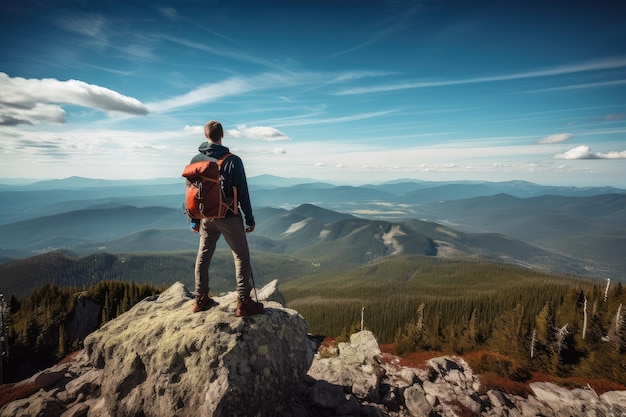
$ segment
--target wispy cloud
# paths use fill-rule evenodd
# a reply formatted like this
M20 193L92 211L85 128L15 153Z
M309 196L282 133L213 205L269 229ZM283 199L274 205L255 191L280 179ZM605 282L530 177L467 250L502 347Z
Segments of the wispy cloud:
M59 27L65 30L88 37L97 38L103 37L107 22L106 18L97 14L68 14L53 20L54 23Z
M273 62L258 57L254 54L231 45L217 45L214 43L200 43L180 37L161 33L152 36L156 39L169 42L185 47L212 54L216 56L240 62L249 63L272 69L284 69L284 63ZM212 31L211 33L219 35ZM220 35L218 37L224 37Z
M377 43L394 34L402 31L413 24L413 17L424 9L421 2L390 2L387 6L392 7L392 14L377 25L380 29L376 29L373 23L368 24L368 29L373 29L371 35L364 41L351 47L345 49L331 54L317 61L318 62L325 61L360 50L372 44Z
M28 79L17 77L13 78L4 73L0 73L0 124L10 125L27 124L38 124L42 122L50 122L63 123L65 119L65 112L57 103L63 103L77 105L113 113L122 113L136 115L144 115L148 113L148 108L138 100L103 87L76 80L60 81L56 79Z
M198 104L212 102L225 97L236 96L251 92L289 87L319 88L320 85L327 85L372 75L368 73L349 72L337 74L326 74L306 72L297 73L268 72L248 77L239 76L214 83L202 85L187 93L156 102L147 103L147 107L154 112L165 112ZM364 119L389 113L391 111L384 111L344 117L343 121ZM341 122L341 117L330 120L326 119L301 121L295 121L287 125L328 123Z
M292 126L328 124L342 123L368 119L383 116L394 112L392 110L378 112L362 113L338 117L316 118L297 118L294 120L283 119L285 120L276 123L277 126L285 127Z
M205 84L187 93L164 100L147 104L148 108L155 112L164 112L179 108L213 101L223 97L238 95L253 90L255 87L242 78L235 77L220 82L209 84Z
M174 8L170 7L161 7L157 8L158 12L168 19L173 21L177 20L178 16L177 12Z
M626 159L626 151L612 151L605 153L596 153L592 152L590 147L585 145L581 145L566 152L558 154L553 157L556 159L574 160L597 159Z
M236 138L243 138L273 142L276 141L286 141L291 140L286 134L275 128L266 126L258 126L248 127L244 125L239 125L234 129L227 130L226 134L231 137Z
M552 144L565 142L571 139L574 135L570 133L557 133L559 134L555 134L544 137L536 141L537 144Z
M187 93L164 100L146 104L153 112L164 112L173 110L178 108L215 101L220 98L239 95L254 91L297 85L307 81L307 75L295 75L272 73L265 73L246 78L242 77L233 77L219 82L208 84L204 84Z
M409 82L366 87L359 87L341 90L335 95L348 95L395 91L401 90L456 85L494 82L543 77L600 70L606 70L626 67L626 58L618 57L612 57L589 62L555 67L540 70L507 74L495 76L450 80Z
M555 92L556 91L568 91L573 90L593 88L604 87L609 87L618 85L622 85L626 84L626 80L616 80L612 81L598 82L591 83L587 83L572 85L540 89L537 89L525 91L525 93Z

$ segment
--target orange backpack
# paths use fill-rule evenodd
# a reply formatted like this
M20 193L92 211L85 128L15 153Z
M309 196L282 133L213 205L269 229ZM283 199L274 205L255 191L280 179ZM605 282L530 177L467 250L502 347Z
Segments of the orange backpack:
M222 178L220 173L221 165L226 158L232 155L230 152L217 159L213 158L192 163L186 166L181 175L186 178L185 199L185 211L189 218L194 219L201 219L203 218L214 219L224 218L229 210L237 214L238 212L237 189L233 186L233 199L227 199L223 191Z

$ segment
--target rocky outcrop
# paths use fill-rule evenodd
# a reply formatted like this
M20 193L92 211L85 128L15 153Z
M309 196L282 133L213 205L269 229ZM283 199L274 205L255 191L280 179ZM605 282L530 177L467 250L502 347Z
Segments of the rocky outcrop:
M1 411L2 416L88 416L92 417L179 416L273 416L294 394L294 390L305 376L313 358L313 348L307 337L307 323L298 313L272 301L265 300L266 308L264 314L242 318L235 317L236 297L234 293L216 298L218 304L207 311L193 314L191 310L193 297L181 283L174 285L159 296L141 301L128 312L109 322L85 339L85 348L73 362L34 376L27 385L39 380L37 387L47 389L27 398L8 403Z
M191 314L192 296L182 284L176 284L159 296L142 301L127 313L108 323L85 339L85 348L72 360L43 371L20 383L0 387L0 417L174 417L197 416L355 417L384 416L398 417L519 416L626 416L626 391L614 391L598 395L589 389L567 390L548 383L531 383L534 395L525 398L494 390L483 392L477 377L462 358L448 356L431 359L423 369L401 367L398 358L381 352L373 334L367 330L352 335L349 343L339 343L337 347L315 349L307 335L307 324L301 316L279 303L283 300L274 282L258 292L266 307L265 314L241 319L234 316L236 297L234 293L217 298L218 305L205 312Z
M626 416L626 391L613 391L598 395L590 389L580 389L568 390L549 383L530 383L534 394L526 398L494 390L483 393L478 378L463 359L458 357L439 357L429 360L425 369L406 368L398 365L399 359L390 355L382 355L373 334L367 330L351 335L350 343L340 343L337 348L326 349L317 353L309 372L301 398L300 410L307 410L308 414L293 412L281 415L285 417L308 416L312 417L323 416L333 417L346 416L440 417L481 416L495 417L526 416L562 417L569 416L594 416L619 417Z

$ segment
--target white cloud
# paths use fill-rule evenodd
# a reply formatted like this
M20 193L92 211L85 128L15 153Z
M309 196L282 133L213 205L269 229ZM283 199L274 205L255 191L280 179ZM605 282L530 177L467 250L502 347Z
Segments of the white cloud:
M595 154L600 158L603 159L626 159L626 151L611 151L607 153L599 153Z
M22 124L26 124L35 125L41 122L60 123L65 123L65 112L60 106L50 104L36 103L30 108L8 107L0 103L0 126L14 126Z
M577 147L563 153L558 154L553 157L556 159L565 159L569 160L584 159L597 159L591 152L591 148L585 145L582 145Z
M185 125L183 131L184 129L184 133L198 135L204 137L204 126L195 126Z
M266 141L289 141L290 139L288 136L276 128L264 126L258 126L248 127L245 125L239 125L234 129L227 130L226 134L231 137L236 138L243 138Z
M626 159L626 151L611 151L607 153L597 153L591 152L591 147L584 145L582 145L577 147L563 153L558 154L553 157L556 159L576 160L587 159Z
M76 80L61 81L54 79L27 79L19 77L12 78L5 73L0 73L0 116L0 124L8 125L29 124L37 124L41 122L50 122L63 123L65 119L65 112L57 103L63 103L87 107L107 112L122 113L137 115L144 115L148 113L148 108L137 99L123 95L110 89Z
M92 14L90 15L68 15L54 21L56 25L68 31L90 37L101 37L106 24L106 19L100 15Z
M537 144L552 144L565 142L571 139L574 135L570 133L556 133L558 134L553 134L542 138L536 141Z

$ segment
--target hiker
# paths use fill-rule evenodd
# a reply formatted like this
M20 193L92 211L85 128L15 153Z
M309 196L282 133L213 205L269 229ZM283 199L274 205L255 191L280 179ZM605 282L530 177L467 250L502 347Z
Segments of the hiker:
M250 201L246 177L242 160L237 155L230 155L223 161L220 171L223 178L223 189L227 198L233 198L234 192L233 187L237 188L235 204L239 204L240 210L229 210L224 218L212 219L202 219L197 227L200 236L199 247L195 267L195 286L196 296L193 308L194 312L208 310L216 303L209 296L209 267L219 237L223 235L232 252L236 271L236 286L238 297L236 316L241 317L263 313L263 304L253 300L250 296L252 288L251 282L252 274L249 249L246 234L255 231L255 222ZM204 130L208 141L203 143L199 147L199 154L194 157L191 162L197 162L211 157L218 159L229 152L228 148L222 145L223 128L220 122L212 120L206 123ZM245 223L248 227L244 228L241 210L245 216Z

